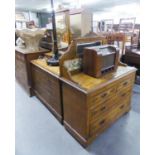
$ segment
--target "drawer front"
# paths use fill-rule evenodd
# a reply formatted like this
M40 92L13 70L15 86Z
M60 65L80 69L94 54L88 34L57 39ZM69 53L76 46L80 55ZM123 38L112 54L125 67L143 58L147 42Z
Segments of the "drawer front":
M131 97L132 92L132 88L127 88L127 89L120 91L118 91L116 95L117 95L117 100L121 101L120 102L125 99L129 96Z
M123 114L129 110L131 106L130 103L130 101L124 101L124 102L114 109L109 115L109 119L110 123L112 123L116 120Z
M130 97L127 97L129 98L125 100L120 104L118 104L118 105L111 108L109 112L108 110L108 113L100 115L100 116L93 120L92 121L90 124L90 135L92 136L105 129L111 124L115 121L122 115L130 108Z
M90 105L91 109L92 109L98 106L99 105L108 103L109 99L114 98L116 94L116 89L115 85L109 88L106 88L98 91L98 92L91 96Z
M113 83L112 87L106 90L101 93L97 94L97 96L94 96L94 99L92 99L91 103L89 119L90 124L94 124L104 117L108 115L112 110L123 102L129 104L130 102L131 95L132 91L132 82L131 77L126 77L122 79L124 80L122 83L122 80ZM126 84L124 86L124 82L128 84ZM124 87L119 87L117 86L122 86ZM94 128L96 128L95 126ZM99 125L98 126L99 128Z
M90 125L90 135L92 136L102 129L103 131L108 125L109 127L109 119L107 117L103 117L103 118L94 123Z
M105 105L104 103L102 106L98 106L97 108L90 111L90 122L93 123L99 120L103 117L109 114L111 111L113 109L122 103L122 100L124 102L123 103L128 104L130 103L130 99L131 97L130 93L127 93L126 97L122 99L118 98L114 98L114 99L108 102L109 103Z
M134 80L134 76L132 75L128 76L127 76L119 80L118 84L117 85L117 91L119 91L123 89L125 89L132 88Z
M92 109L90 109L90 117L91 121L95 120L96 118L100 118L100 116L102 116L106 114L107 114L107 113L111 108L112 106L116 104L116 98L111 98L113 99L109 99L106 103L105 101L104 103L99 105Z
M98 90L90 95L89 111L89 118L90 132L90 136L97 135L99 132L104 130L105 129L116 120L126 112L129 110L130 106L132 90L134 79L134 74L131 74L123 77L118 80L114 81L103 88Z

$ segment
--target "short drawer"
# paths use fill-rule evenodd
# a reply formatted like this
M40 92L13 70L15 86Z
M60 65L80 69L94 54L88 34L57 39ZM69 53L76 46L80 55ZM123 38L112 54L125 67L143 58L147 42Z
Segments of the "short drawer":
M127 89L126 88L132 87L133 83L133 79L134 81L133 76L127 76L129 77L122 78L118 84L117 87L117 91L119 91L123 89Z
M129 96L131 99L132 91L132 87L128 87L127 89L123 89L123 90L117 92L116 95L116 100L121 101L122 103L122 101L127 99Z
M108 113L109 111L112 107L113 106L117 104L116 99L117 98L113 98L109 99L106 103L105 101L104 103L99 105L94 108L90 109L90 117L91 121L95 120L95 119L100 117Z
M97 131L104 130L109 124L109 122L108 117L107 119L106 117L101 119L95 123L90 125L90 135L92 136L97 133L99 132Z
M114 86L112 87L111 87L100 92L95 94L95 95L91 97L91 101L90 104L91 108L93 108L101 104L108 102L110 98L114 98L116 94L116 87Z
M105 112L98 111L96 114L96 116L90 120L90 134L92 135L96 133L101 130L105 130L103 129L105 128L116 120L124 113L130 108L130 96L128 96L127 99L114 105ZM117 100L116 102L118 102Z
M105 116L109 114L111 111L112 110L119 105L123 103L128 104L130 103L131 95L127 93L126 97L122 100L123 99L117 98L115 98L111 100L106 104L101 105L95 108L96 109L91 109L90 112L90 122L94 122L100 119L100 118Z

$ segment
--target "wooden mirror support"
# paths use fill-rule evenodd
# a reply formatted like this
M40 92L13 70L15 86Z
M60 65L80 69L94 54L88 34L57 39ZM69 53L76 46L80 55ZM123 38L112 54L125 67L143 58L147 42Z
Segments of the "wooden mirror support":
M72 81L70 72L67 70L68 69L64 67L64 63L66 60L70 60L76 58L76 46L75 41L72 41L66 52L61 56L59 60L60 72L60 76L63 77L64 77Z
M74 39L71 43L69 47L65 53L59 58L60 72L60 76L65 78L71 81L73 81L72 78L72 72L73 74L77 72L75 71L73 71L73 72L69 70L64 66L64 62L70 60L76 59L79 58L77 54L77 44L83 43L87 43L100 41L102 45L103 43L104 45L105 39L105 37L95 36L97 37L92 37L80 38ZM119 62L118 62L119 64L121 63ZM122 62L121 65L123 65Z

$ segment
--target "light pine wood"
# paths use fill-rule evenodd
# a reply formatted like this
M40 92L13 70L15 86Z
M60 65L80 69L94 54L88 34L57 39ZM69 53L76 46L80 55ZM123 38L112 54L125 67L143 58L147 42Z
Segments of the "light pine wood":
M45 60L43 59L37 59L32 61L31 62L31 63L47 71L56 75L57 76L61 75L60 74L60 70L59 66L48 66Z
M79 143L85 147L89 145L96 137L108 128L119 118L130 110L131 106L131 102L132 90L135 78L136 69L132 67L123 66L119 66L116 72L110 73L100 78L94 78L87 75L83 73L79 73L71 76L72 82L65 78L61 78L62 84L63 110L64 116L64 125L67 131L71 133L71 134Z
M53 52L47 52L49 53L45 53L45 56L48 58L52 57L54 55Z
M108 82L116 79L123 74L126 74L133 71L134 70L136 70L132 67L126 66L128 67L119 66L117 70L115 71L117 72L113 72L103 76L100 78L95 78L86 74L82 73L77 74L72 76L72 80L77 83L80 87L86 90L90 90L93 89L101 84L102 84L102 85L107 83Z

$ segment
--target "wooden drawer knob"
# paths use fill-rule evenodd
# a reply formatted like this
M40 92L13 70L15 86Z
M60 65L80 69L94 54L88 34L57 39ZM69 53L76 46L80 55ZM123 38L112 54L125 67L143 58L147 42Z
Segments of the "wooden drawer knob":
M121 98L122 97L126 96L126 93L122 93L124 94L121 94Z
M101 108L100 111L102 111L106 110L106 106L105 106Z
M102 98L106 97L108 94L109 93L105 93L101 95Z
M99 122L99 124L100 126L104 124L105 124L105 120L103 120Z
M120 109L122 109L126 106L124 105L122 105L121 104Z
M128 83L128 81L127 81L123 83L123 86L126 86Z

